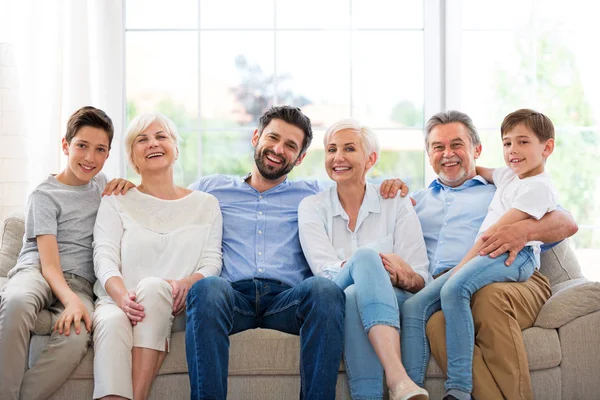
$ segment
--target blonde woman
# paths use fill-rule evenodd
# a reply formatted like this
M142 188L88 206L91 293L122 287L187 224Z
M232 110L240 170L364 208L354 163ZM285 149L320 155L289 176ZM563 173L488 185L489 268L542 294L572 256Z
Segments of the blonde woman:
M95 328L94 337L94 398L117 399L144 399L149 396L151 385L169 349L169 342L174 316L184 312L187 291L195 282L209 276L218 276L221 270L222 218L217 200L212 195L176 186L173 179L173 167L178 157L178 137L174 124L165 116L158 114L145 114L137 117L130 124L125 140L125 148L132 166L141 177L140 185L121 196L105 196L101 203L94 231L94 263L97 280L94 290L98 298L93 323Z
M430 279L426 249L419 221L409 199L398 197L384 201L375 185L366 182L366 174L378 159L379 147L376 135L368 128L353 120L342 120L329 128L324 137L325 151L325 167L329 177L337 184L331 189L306 198L299 204L299 229L302 248L314 275L330 278L346 292L346 309L344 355L352 397L356 399L383 399L383 370L392 400L427 399L428 393L410 380L401 362L399 328L399 305L423 287Z

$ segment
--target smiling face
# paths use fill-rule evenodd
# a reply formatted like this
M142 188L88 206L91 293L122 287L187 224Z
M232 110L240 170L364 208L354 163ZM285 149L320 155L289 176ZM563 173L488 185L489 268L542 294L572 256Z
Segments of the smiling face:
M268 180L278 180L285 177L294 167L300 164L306 153L300 154L304 138L304 134L303 130L280 119L274 119L264 128L262 134L255 130L252 140L252 144L255 148L254 153L254 157L257 168L261 176Z
M543 142L528 128L523 124L519 124L507 132L502 136L504 157L505 163L522 179L528 177L537 175L544 172L546 158L552 153L554 146L554 139L549 139Z
M159 123L153 122L143 131L134 138L132 146L131 159L141 176L145 172L167 169L165 168L171 168L178 156L178 150L175 141Z
M100 172L109 154L109 141L107 132L99 128L88 126L83 126L76 133L69 144L63 137L62 146L63 151L68 157L68 164L66 169L60 175L64 176L64 183L70 185L77 186L87 184L96 174Z
M458 187L476 175L475 166L475 161L480 155L482 146L480 144L476 146L472 145L468 130L462 123L456 122L438 125L431 130L428 141L428 152L430 163L442 183L452 187Z
M325 165L326 171L330 178L340 185L347 182L360 182L364 183L367 171L375 164L377 157L375 151L368 155L365 152L363 144L358 133L350 129L344 129L334 133L329 139L325 146L326 153L325 160Z

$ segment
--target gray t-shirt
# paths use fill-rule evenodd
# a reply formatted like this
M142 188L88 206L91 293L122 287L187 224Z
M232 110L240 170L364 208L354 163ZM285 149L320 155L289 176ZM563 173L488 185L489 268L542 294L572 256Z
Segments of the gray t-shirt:
M60 261L63 272L71 273L84 278L93 284L96 280L93 263L93 230L97 213L101 200L101 194L107 182L105 175L99 172L87 185L75 186L65 185L57 181L55 176L51 175L32 192L28 199L25 221L24 245L19 256L17 264L13 269L11 276L18 270L32 266L40 265L40 259L36 240L37 236L46 234L55 235L57 239Z

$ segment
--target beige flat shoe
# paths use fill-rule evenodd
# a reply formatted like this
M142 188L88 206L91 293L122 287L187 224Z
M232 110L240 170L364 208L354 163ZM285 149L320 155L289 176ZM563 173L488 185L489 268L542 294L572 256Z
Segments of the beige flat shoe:
M395 388L389 390L389 400L428 400L429 398L428 392L424 389L420 387L410 380L400 382Z

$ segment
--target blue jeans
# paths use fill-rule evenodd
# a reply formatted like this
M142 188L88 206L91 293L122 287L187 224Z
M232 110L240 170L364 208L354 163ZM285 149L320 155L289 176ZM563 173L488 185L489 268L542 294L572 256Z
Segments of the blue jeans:
M186 353L189 372L192 399L225 399L227 394L227 382L229 354L229 335L249 329L264 328L300 335L300 351L301 399L334 399L337 379L342 353L345 298L342 291L330 280L319 277L311 277L292 287L281 282L267 279L252 279L230 283L220 277L209 277L199 281L191 287L187 297Z
M346 369L348 376L352 399L356 400L377 399L383 399L383 368L368 338L368 331L372 326L380 324L399 328L399 314L398 307L413 294L391 286L390 276L383 266L380 256L376 251L366 248L361 248L355 252L342 269L333 279L346 292L346 313L344 337L344 355Z
M496 282L521 282L526 280L533 274L537 263L532 249L528 246L519 252L513 263L508 267L504 264L508 256L508 252L494 259L477 256L464 265L458 272L451 277L451 272L445 273L404 303L402 311L402 325L401 346L403 363L410 378L419 385L423 386L430 351L426 335L426 324L431 315L442 309L445 315L446 325L446 342L448 361L448 376L445 386L446 390L454 389L467 393L472 393L472 365L474 342L474 325L470 307L471 296L485 285Z

